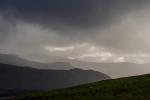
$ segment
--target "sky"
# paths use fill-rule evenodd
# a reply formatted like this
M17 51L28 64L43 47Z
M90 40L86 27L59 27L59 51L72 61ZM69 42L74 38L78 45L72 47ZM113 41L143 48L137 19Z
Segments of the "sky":
M74 59L82 61L95 62L122 62L145 63L150 63L150 18L150 1L148 0L0 0L0 53L14 54L23 57L34 60L43 61L49 61L49 57L53 56L62 57L70 59Z

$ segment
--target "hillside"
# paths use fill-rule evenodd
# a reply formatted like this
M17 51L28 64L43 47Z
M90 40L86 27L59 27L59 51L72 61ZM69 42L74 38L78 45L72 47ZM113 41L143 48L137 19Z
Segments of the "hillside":
M73 86L88 83L94 82L102 80L110 79L110 77L102 73L90 70L75 69L69 70L43 70L27 67L22 67L11 65L4 64L0 64L0 97L4 95L6 94L4 93L9 93L9 94L18 92L22 91L46 91L54 89L58 89Z
M112 80L108 80L100 82L93 83L91 84L83 85L75 87L59 90L49 92L37 93L33 93L29 95L22 97L16 99L19 100L150 100L150 74L148 75L137 76L126 78L116 79Z

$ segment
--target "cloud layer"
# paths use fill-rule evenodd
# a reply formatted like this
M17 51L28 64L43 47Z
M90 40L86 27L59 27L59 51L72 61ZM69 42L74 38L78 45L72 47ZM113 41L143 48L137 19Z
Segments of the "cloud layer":
M8 53L20 55L26 57L33 58L38 55L42 57L47 56L58 56L65 57L87 61L91 61L122 62L126 61L131 62L149 62L150 47L149 46L150 42L149 37L150 27L150 13L149 15L150 6L149 8L150 2L147 0L85 0L23 0L1 0L0 3L0 53Z

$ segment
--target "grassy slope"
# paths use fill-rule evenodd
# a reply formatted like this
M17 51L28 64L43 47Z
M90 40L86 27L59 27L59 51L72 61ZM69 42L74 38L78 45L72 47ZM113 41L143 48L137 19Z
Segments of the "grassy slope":
M41 93L34 93L27 96L18 98L18 100L150 100L150 75L145 75L141 76L138 76L126 78L124 78L112 80L103 81L90 84L79 86L76 87L59 90L49 92Z

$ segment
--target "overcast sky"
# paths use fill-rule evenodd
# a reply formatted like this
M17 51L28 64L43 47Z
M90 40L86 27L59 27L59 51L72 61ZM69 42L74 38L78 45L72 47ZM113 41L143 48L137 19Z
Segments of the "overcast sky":
M150 12L150 0L0 0L0 53L5 53L14 54L34 60L40 59L42 61L49 61L48 57L57 56L85 61L100 62L128 62L145 63L150 62Z

